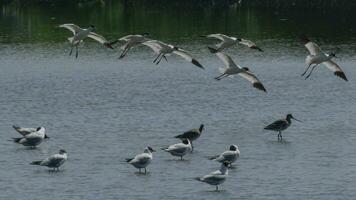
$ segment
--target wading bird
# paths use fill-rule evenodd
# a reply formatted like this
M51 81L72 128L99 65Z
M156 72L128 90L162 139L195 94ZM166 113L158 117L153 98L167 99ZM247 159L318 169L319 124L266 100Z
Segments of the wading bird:
M255 49L262 52L264 51L260 48L253 42L252 41L240 38L233 37L227 36L223 34L218 33L216 34L212 34L204 36L202 37L213 38L220 40L221 42L215 45L216 48L212 48L216 50L216 51L220 51L224 49L228 48L237 44L241 44L246 46L252 49Z
M74 24L63 24L58 27L69 29L73 34L73 36L68 38L69 42L70 42L71 48L69 55L72 55L73 48L75 47L76 49L76 59L78 56L78 46L84 39L88 37L102 44L106 47L112 49L113 49L112 44L116 43L118 41L111 42L111 43L107 41L104 37L93 32L95 29L95 28L92 24L89 28L85 29L81 28L78 26Z
M166 55L172 54L172 53L177 55L181 57L190 62L196 66L202 69L204 69L204 68L196 59L192 57L189 53L182 49L172 45L163 43L163 42L155 40L150 40L143 43L142 44L147 46L151 48L158 56L155 58L153 62L156 64L159 64L163 57L168 63L168 61Z
M67 159L67 153L64 149L60 149L58 154L55 154L43 160L39 161L34 161L29 164L35 165L46 166L49 168L53 168L51 169L56 170L58 171L60 166L64 164L64 163Z
M192 151L192 147L190 142L189 139L183 139L182 143L175 144L171 145L170 146L166 148L163 148L161 149L169 153L174 156L177 156L181 158L181 160L183 160L183 156L187 154L188 152Z
M293 119L297 121L301 122L301 121L293 117L292 114L287 114L286 118L285 119L281 119L276 121L269 125L264 128L265 130L269 130L278 132L278 141L282 140L282 131L288 128L291 124L291 119Z
M218 69L223 73L219 76L214 78L217 80L220 80L225 77L232 75L237 74L241 76L246 79L253 84L253 88L254 87L265 92L267 92L267 91L263 85L255 75L246 67L241 67L234 62L231 58L231 57L226 54L222 52L216 51L215 49L209 48L211 52L216 54L223 62L226 66Z
M347 81L346 75L345 74L339 66L331 59L337 56L333 53L327 54L321 51L321 48L315 43L311 41L306 37L302 35L301 39L308 51L309 51L310 55L307 56L305 61L307 66L306 70L305 70L301 76L304 76L312 65L312 68L309 73L305 78L306 79L310 76L315 68L320 64L324 64L329 70L333 71L335 75Z
M228 175L228 169L229 163L227 162L223 162L220 169L202 177L197 177L196 180L207 183L208 184L216 186L216 191L218 191L218 185L224 183Z
M143 153L137 155L133 158L130 158L126 159L126 162L132 165L136 168L140 170L138 171L141 172L141 169L144 168L145 172L144 172L146 175L146 168L151 162L153 158L153 154L152 153L156 151L149 146L147 147L146 147Z
M128 35L123 37L117 40L119 41L123 41L126 43L120 48L123 50L119 58L119 59L123 58L132 47L139 45L149 40L147 37L149 36L149 33L144 33L141 35Z
M200 129L192 129L187 131L182 134L175 136L175 138L178 138L183 140L184 139L189 139L189 142L190 140L192 146L192 150L194 149L193 142L194 140L198 139L201 135L202 132L204 128L204 126L202 123L199 128Z

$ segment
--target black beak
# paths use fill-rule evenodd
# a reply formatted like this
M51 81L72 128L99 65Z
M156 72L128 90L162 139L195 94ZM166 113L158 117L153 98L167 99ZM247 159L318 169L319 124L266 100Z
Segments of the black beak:
M293 117L292 116L293 119L299 122L303 122L302 121L297 119Z

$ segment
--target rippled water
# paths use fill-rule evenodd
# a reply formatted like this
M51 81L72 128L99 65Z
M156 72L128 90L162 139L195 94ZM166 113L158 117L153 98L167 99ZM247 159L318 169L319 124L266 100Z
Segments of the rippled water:
M222 62L205 48L210 42L196 36L187 39L176 35L168 40L189 51L205 66L206 70L202 70L175 56L168 57L169 62L162 61L158 67L153 64L153 52L144 47L134 49L122 60L118 60L118 51L107 50L94 43L88 42L81 46L78 59L68 56L69 47L65 40L65 30L56 39L61 42L28 42L25 36L15 42L7 41L0 44L1 71L0 76L0 107L1 111L0 136L0 199L102 199L252 199L353 199L355 195L356 179L356 142L354 117L356 113L356 94L355 44L345 40L331 40L331 33L326 41L319 37L315 38L325 50L332 50L339 46L337 61L344 70L349 81L345 82L323 67L318 68L310 79L305 80L299 76L304 69L305 48L291 37L276 39L277 33L270 39L267 34L258 35L255 40L265 50L263 54L240 46L227 51L236 62L251 69L260 78L268 91L267 95L255 89L246 81L238 76L220 81L214 81ZM187 156L184 162L161 151L155 153L147 175L136 174L136 169L125 163L125 159L143 151L148 144L156 149L178 142L173 136L194 127L198 127L200 123L205 123L205 130L195 145L195 152ZM221 186L222 192L212 192L214 187L195 181L194 177L203 175L219 168L219 164L209 160L205 157L225 151L230 144L237 144L241 152L241 157L234 168L230 170L228 180ZM45 126L51 139L43 143L36 149L28 149L8 140L18 135L11 127L12 123L27 126ZM57 152L59 148L65 148L69 153L69 159L60 172L50 172L45 168L28 165L31 161L40 159ZM264 126L288 113L292 113L304 123L293 122L291 127L283 134L284 142L278 142L275 134L263 130ZM1 38L12 38L9 33ZM341 37L348 38L347 34Z

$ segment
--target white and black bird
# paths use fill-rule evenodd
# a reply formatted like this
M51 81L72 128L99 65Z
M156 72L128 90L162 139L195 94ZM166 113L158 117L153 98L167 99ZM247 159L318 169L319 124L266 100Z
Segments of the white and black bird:
M218 185L224 183L228 175L228 170L229 162L223 162L220 169L202 177L197 177L196 180L207 183L208 184L216 186L216 191L218 191Z
M12 127L19 133L23 136L27 135L38 130L41 127L35 128L29 128L21 127L17 125L13 125ZM43 138L47 139L50 138L45 132L45 137Z
M147 147L146 147L143 153L137 155L133 158L128 158L127 157L126 162L132 165L136 168L140 170L138 171L141 172L141 169L144 168L145 172L143 173L146 173L146 168L151 162L153 158L153 154L152 153L156 151L149 146Z
M249 40L240 38L232 37L222 34L218 33L216 34L212 34L204 36L202 37L213 38L220 40L221 42L215 45L217 47L213 48L217 51L220 51L235 45L237 44L241 44L246 46L252 49L255 49L262 52L264 51L260 48L253 42Z
M222 52L217 51L211 48L209 48L211 52L216 54L223 62L226 66L218 69L223 73L219 76L214 78L217 80L220 80L225 77L232 75L237 74L241 76L246 79L253 84L253 88L254 87L265 92L267 92L267 91L264 86L256 76L246 67L242 67L238 65L233 61L231 57L226 54Z
M74 46L76 49L76 59L78 56L78 45L85 39L89 37L90 38L98 42L108 48L113 49L112 44L116 43L118 41L111 42L107 41L104 37L93 32L95 30L95 26L91 25L91 26L85 29L81 28L78 26L74 24L61 24L63 25L59 25L59 27L68 29L69 30L73 33L73 36L68 38L69 43L70 41L71 48L69 56L70 54L71 56Z
M327 54L323 52L322 51L320 47L315 43L309 40L306 36L301 36L301 40L309 52L311 54L307 56L305 61L307 66L306 70L304 72L301 76L304 76L312 65L312 68L309 73L305 78L306 80L311 75L313 71L319 64L323 64L337 76L341 78L346 81L348 81L345 74L339 65L332 61L332 57L333 58L337 56L333 53Z
M268 130L269 130L273 131L278 132L278 140L282 140L282 131L286 130L291 124L291 119L293 119L297 121L301 122L301 121L293 117L292 114L287 114L286 118L278 120L268 125L263 129Z
M174 156L177 156L181 158L182 161L183 159L183 155L184 157L187 153L192 151L192 147L190 142L189 139L183 139L182 143L179 143L168 146L170 147L163 148L161 149L169 153Z
M204 128L204 126L202 123L199 128L200 129L192 129L187 131L182 134L175 136L175 138L178 138L182 140L187 139L191 142L192 150L194 149L193 142L194 140L198 139L201 135Z
M168 61L165 55L175 54L183 58L187 61L192 63L194 65L202 69L204 69L204 67L194 58L187 52L184 50L175 46L168 44L162 42L157 40L150 40L143 43L142 44L147 46L151 48L158 56L155 58L153 62L156 64L159 64L163 57L168 63Z
M29 133L23 135L23 137L17 138L13 138L13 141L16 143L22 144L22 145L31 147L35 147L42 143L42 142L44 139L46 134L45 133L45 128L43 127L38 127L36 130Z
M49 157L43 160L38 161L34 161L29 164L34 165L36 165L45 166L49 168L51 168L58 171L60 166L64 164L67 159L68 158L67 153L64 149L62 149L58 151L60 152Z
M123 50L119 58L120 59L124 57L131 48L141 44L151 39L148 39L149 33L143 33L142 35L136 34L138 35L128 35L123 37L117 40L120 41L124 41L125 43L125 44L121 46L122 51Z
M228 150L224 152L219 155L213 156L208 159L213 160L221 163L226 162L228 162L230 165L236 161L240 156L240 152L237 145L230 145L229 150Z

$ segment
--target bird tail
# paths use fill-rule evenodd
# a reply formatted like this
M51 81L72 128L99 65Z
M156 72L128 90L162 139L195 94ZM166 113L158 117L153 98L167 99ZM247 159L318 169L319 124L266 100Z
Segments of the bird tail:
M182 139L184 137L182 135L178 135L173 138L177 138Z
M213 47L208 46L208 48L211 53L215 53L219 52L219 49L217 49Z
M134 159L132 158L126 158L126 162L129 162Z
M15 143L19 143L22 138L12 138Z
M43 161L34 161L29 164L33 165L41 165L41 162Z
M161 148L161 150L166 151L169 149L166 147L163 148Z
M12 125L12 126L15 130L20 129L20 126L16 125Z
M193 179L195 179L195 180L203 182L201 181L203 181L201 177L197 177Z
M213 160L219 157L217 154L216 156L214 156L208 157L209 160Z

